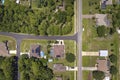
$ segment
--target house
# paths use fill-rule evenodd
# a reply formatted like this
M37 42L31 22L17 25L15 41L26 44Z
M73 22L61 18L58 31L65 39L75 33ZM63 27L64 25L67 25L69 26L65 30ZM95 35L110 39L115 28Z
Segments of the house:
M95 14L96 22L97 27L98 26L102 26L102 25L106 26L106 27L110 25L110 22L107 18L107 14Z
M103 57L107 57L108 55L108 50L100 50L99 52L99 56Z
M54 54L54 58L63 58L65 53L64 49L64 45L54 45L53 48Z
M110 61L107 59L97 59L97 70L102 71L106 74L109 74L110 72L109 68L110 70Z
M62 64L54 64L53 66L53 70L56 71L66 71L66 66L65 66Z
M8 43L6 43L0 42L0 56L10 56L8 48L6 44Z
M31 56L35 57L40 58L40 54L41 50L40 51L41 47L42 46L35 44L34 44L30 46L30 57L33 57Z
M57 76L55 80L63 80L62 77L58 76Z
M52 47L50 51L50 55L55 58L64 58L65 53L65 49L64 42L63 40L57 40L57 42L53 44L52 43Z
M112 0L102 0L100 1L101 9L106 9L107 4L108 5L112 5Z

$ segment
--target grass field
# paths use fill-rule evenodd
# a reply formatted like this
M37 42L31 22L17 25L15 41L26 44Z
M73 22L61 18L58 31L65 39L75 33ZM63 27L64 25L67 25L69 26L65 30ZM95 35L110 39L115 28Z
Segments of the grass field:
M91 72L89 71L82 71L83 75L83 80L92 80Z
M92 13L90 14L99 13L99 9L95 9L100 7L100 0L83 0L83 14L88 14Z
M108 52L110 52L112 48L111 45L113 43L113 39L112 36L110 37L101 38L97 37L97 33L96 28L94 25L95 25L95 22L91 19L83 19L83 21L84 29L85 29L83 33L83 51L99 51L101 49L106 49L110 51Z
M96 61L98 57L97 57L85 56L87 57L82 57L82 66L85 67L94 67L96 63Z
M60 73L56 72L55 75L56 76L61 76L62 78L62 80L74 80L74 72L70 72L66 71L67 72L58 72ZM55 78L52 80L57 80Z
M6 41L7 40L8 42L8 46L10 50L15 50L16 43L15 39L11 38L12 37L4 36L0 35L0 42Z
M41 49L46 53L47 49L47 41L45 40L23 40L21 44L21 51L24 52L28 52L30 50L30 46L33 44L37 44L41 45Z
M83 23L85 31L83 33L83 45L82 43L83 47L83 51L96 51L103 50L107 49L109 52L109 54L116 54L114 55L119 56L119 39L119 35L116 33L115 33L111 36L101 38L97 37L96 27L94 27L95 22L91 19L92 20L87 19L83 19ZM83 57L83 66L93 66L95 64L96 58L97 57ZM115 75L112 77L112 80L119 80L119 74ZM117 68L118 70L119 68L119 61L117 61L115 64L115 65ZM119 58L118 56L118 60L119 60ZM111 45L112 44L114 45Z

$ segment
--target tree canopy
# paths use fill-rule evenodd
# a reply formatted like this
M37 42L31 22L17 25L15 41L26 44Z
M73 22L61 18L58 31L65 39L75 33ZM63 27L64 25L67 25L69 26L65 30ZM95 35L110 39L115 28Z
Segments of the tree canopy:
M94 71L93 72L93 78L96 80L103 80L105 76L104 72L100 71L96 71L98 70Z
M105 35L106 30L105 26L98 26L97 29L97 33L99 37L104 37Z
M74 62L75 60L75 55L71 53L67 53L66 56L66 60L69 62Z
M73 24L70 25L72 26L68 26L68 24L72 22L72 20L74 13L74 8L73 4L74 0L65 0L66 6L65 5L65 10L63 11L59 9L56 13L55 11L56 7L59 7L58 3L56 1L52 0L36 0L37 8L38 9L34 9L21 5L23 4L16 4L15 2L11 2L11 0L7 0L2 8L1 6L0 9L0 31L7 32L24 33L39 35L57 35L68 34L70 33L72 28L73 28ZM65 29L69 29L65 31L64 28L65 25Z
M20 57L19 64L19 69L21 73L21 79L24 80L51 80L52 79L54 74L53 75L53 71L49 68L48 69L47 62L45 59L39 59L34 57L30 58L25 57L25 55L23 55Z
M110 72L112 75L116 75L117 73L118 72L116 67L115 66L111 66L110 68Z
M109 57L109 58L112 63L116 63L117 59L117 56L113 54L112 53Z

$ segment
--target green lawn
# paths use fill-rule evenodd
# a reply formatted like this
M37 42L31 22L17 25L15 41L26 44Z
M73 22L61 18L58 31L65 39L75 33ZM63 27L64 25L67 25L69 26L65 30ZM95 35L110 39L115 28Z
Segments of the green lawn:
M101 49L108 49L109 51L110 53L112 48L111 46L111 43L113 43L113 41L112 37L108 37L102 38L97 37L97 33L96 28L94 25L95 25L95 21L91 19L83 19L83 24L85 31L84 29L83 36L83 41L82 39L83 45L82 43L83 47L82 45L83 49L83 51L99 51Z
M90 14L99 13L99 9L95 9L100 7L100 0L83 0L83 14L88 14L92 13Z
M28 52L30 50L30 46L33 44L37 44L41 45L41 49L46 53L47 53L47 41L45 40L32 40L28 39L30 40L23 40L21 44L21 51L24 52Z
M71 72L67 71L65 72L57 72L56 71L55 76L60 76L64 79L62 80L74 80L74 72L69 71ZM57 80L55 78L52 80Z
M0 42L2 42L8 40L8 46L10 50L15 50L16 43L15 39L11 38L13 37L4 36L0 35Z
M83 80L90 80L92 79L92 77L90 74L92 72L88 71L82 71L83 75ZM90 79L90 78L91 78L91 79Z
M98 57L85 56L83 56L82 59L82 66L85 67L94 67L96 63L96 61Z
M101 38L97 37L96 27L94 27L95 22L91 19L92 20L87 19L83 19L83 23L85 31L83 33L83 42L82 47L83 45L83 51L98 51L102 49L107 49L109 52L109 54L113 54L112 53L116 55L116 56L120 56L119 55L119 35L116 33L111 36ZM96 59L96 57L83 57L83 66L94 66ZM114 76L111 78L114 80L119 80L119 74L118 74ZM115 63L115 65L117 68L118 70L119 68L119 61L116 61L118 62ZM118 58L118 60L119 60L119 57ZM112 44L114 45L111 45Z

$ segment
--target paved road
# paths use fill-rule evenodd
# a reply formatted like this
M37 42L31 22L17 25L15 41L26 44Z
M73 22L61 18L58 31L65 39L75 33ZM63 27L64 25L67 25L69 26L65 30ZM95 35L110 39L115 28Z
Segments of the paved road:
M77 57L78 61L78 64L77 62L78 67L77 78L77 80L82 80L82 0L77 0L77 15L76 13L77 19L76 18L77 23L76 27L77 31L76 29L78 35L77 40L77 47L78 59Z
M20 34L12 33L4 32L0 32L0 35L8 36L12 37L16 39L16 47L18 59L19 59L20 55L20 45L22 40L25 39L39 39L52 40L58 40L56 39L65 40L73 40L77 41L77 32L75 35L71 36L40 36L30 35ZM18 80L20 80L20 74L18 71ZM19 66L19 65L18 64L18 66Z
M73 40L77 41L77 32L75 35L71 36L39 36L33 35L27 34L29 35L25 34L20 34L12 33L4 32L0 32L0 35L3 35L12 37L16 39L17 40L30 39L40 39L53 40L61 39L62 40Z

